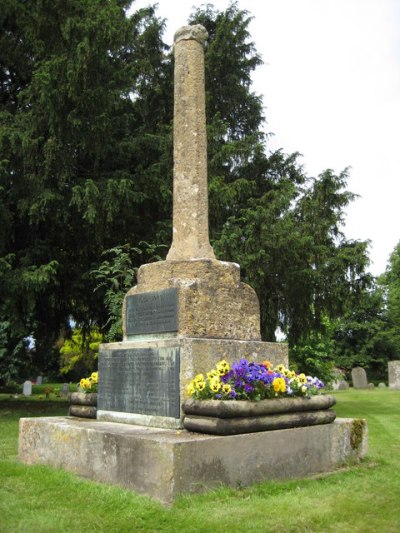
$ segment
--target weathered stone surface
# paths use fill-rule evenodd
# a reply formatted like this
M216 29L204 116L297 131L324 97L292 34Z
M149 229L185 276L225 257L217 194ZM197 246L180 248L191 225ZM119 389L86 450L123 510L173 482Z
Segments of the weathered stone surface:
M181 27L175 34L174 45L174 172L173 207L173 238L171 247L167 256L167 260L187 260L199 258L215 259L214 252L209 242L207 166L207 153L204 68L204 43L208 35L204 27L197 25Z
M352 378L353 386L356 389L364 389L368 388L368 384L366 372L362 367L356 367L352 369L351 374Z
M392 361L389 361L388 364L389 386L389 388L394 389L400 389L400 360L396 360Z
M187 431L167 430L63 417L27 418L20 420L19 459L26 464L43 464L67 470L97 481L114 484L145 494L169 504L180 494L203 492L222 485L232 486L247 485L269 479L286 479L303 477L332 470L364 457L367 452L367 428L364 420L337 419L331 424L230 436L216 436L192 433Z
M185 416L183 424L187 430L202 433L218 435L233 435L265 431L302 427L332 423L336 417L336 413L328 409L327 410L276 414L230 418L221 418L209 416L201 416L189 415Z
M378 388L384 388L382 389L386 388L386 384L384 382L380 382L378 385Z
M97 412L97 408L95 406L89 405L79 405L71 404L69 408L68 415L83 418L89 418L96 419Z
M259 303L255 291L248 285L240 282L240 268L238 264L211 260L194 260L192 261L165 261L142 265L138 272L138 284L129 291L125 298L123 310L123 327L125 340L134 340L136 336L128 336L126 326L126 300L132 295L174 288L178 289L178 330L169 336L236 339L241 340L260 340L260 326Z
M185 401L183 407L184 414L225 418L250 417L273 414L328 409L336 404L336 397L329 395L316 395L309 398L286 398L268 399L259 401L213 400L196 400L191 398Z
M74 392L68 394L68 397L70 404L68 412L68 415L71 416L83 418L96 418L97 414L97 393L92 393Z
M258 363L268 359L274 366L280 363L288 366L288 345L283 343L270 343L255 341L244 341L220 339L180 338L169 338L171 339L147 340L133 342L127 341L100 345L99 354L99 368L103 367L103 359L112 360L114 356L123 359L125 354L138 353L143 367L146 363L141 354L143 350L159 350L163 351L179 350L179 407L187 398L187 386L196 374L205 373L212 369L219 360L226 359L232 362L245 358ZM168 416L162 417L152 409L146 410L141 409L140 413L131 413L129 408L118 410L115 406L115 410L103 409L102 405L108 405L108 400L102 396L107 393L107 387L103 387L102 378L102 372L99 372L98 415L99 420L115 421L132 424L139 424L173 428L182 427L183 412L181 408L178 417ZM150 374L146 373L146 381L149 391L158 386L158 373ZM118 379L121 367L116 360L114 381ZM126 400L126 407L132 402ZM117 386L114 394L119 394ZM125 387L123 393L124 395L128 393ZM173 395L176 401L176 390ZM108 371L113 372L112 366Z
M71 404L82 405L96 406L97 404L97 393L88 393L78 392L74 392L68 394L69 401Z
M338 390L345 390L349 389L349 383L346 381L341 381L338 386Z

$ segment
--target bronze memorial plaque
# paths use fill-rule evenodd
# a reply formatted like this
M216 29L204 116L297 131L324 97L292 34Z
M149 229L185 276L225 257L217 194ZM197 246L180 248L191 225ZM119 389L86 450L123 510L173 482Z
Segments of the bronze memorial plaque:
M178 331L178 289L172 288L168 289L136 294L128 296L126 300L126 335L132 335L154 333L161 333L174 332Z
M97 406L99 410L162 416L180 418L180 393L179 384L180 362L180 350L178 346L173 348L131 348L116 350L104 350L99 359L99 390Z

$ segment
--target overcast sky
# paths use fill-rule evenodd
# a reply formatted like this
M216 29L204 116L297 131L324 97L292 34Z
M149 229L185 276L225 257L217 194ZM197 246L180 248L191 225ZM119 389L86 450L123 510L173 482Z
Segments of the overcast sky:
M400 239L400 0L238 0L239 8L248 10L253 19L250 28L251 36L264 62L253 75L254 91L263 95L267 123L265 130L274 134L269 144L273 148L281 148L287 153L298 151L303 155L301 161L309 176L316 176L328 167L338 173L347 167L351 167L348 190L359 195L348 210L344 232L349 239L371 240L370 256L372 260L370 270L375 276L384 272L390 254ZM157 14L168 21L164 41L172 45L174 31L186 23L193 6L198 7L205 3L192 0L159 0ZM229 5L229 0L213 0L212 4L221 11ZM136 0L134 8L154 3L147 0Z

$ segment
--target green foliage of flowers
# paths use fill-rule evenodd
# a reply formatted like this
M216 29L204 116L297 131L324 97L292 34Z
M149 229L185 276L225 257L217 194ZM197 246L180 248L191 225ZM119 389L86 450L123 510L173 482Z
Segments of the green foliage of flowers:
M231 368L227 360L222 360L217 363L215 368L206 373L206 377L202 374L197 374L187 387L188 395L195 399L251 400L256 401L270 398L289 397L308 397L319 393L324 386L323 382L316 378L287 369L282 363L273 368L269 361L265 361L260 364L242 359L238 362L234 362Z
M79 385L83 393L95 393L97 392L98 380L98 372L96 371L91 374L91 376L85 378L81 378Z

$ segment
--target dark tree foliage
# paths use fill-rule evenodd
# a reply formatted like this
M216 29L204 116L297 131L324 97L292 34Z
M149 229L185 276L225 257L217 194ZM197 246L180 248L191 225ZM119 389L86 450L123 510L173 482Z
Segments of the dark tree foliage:
M396 358L400 358L400 241L396 246L391 255L389 261L386 271L379 280L385 294L388 321L390 332L396 347Z
M333 322L332 334L333 346L332 358L336 366L344 370L350 379L351 369L356 366L361 366L367 370L369 379L379 381L387 381L387 364L389 360L398 358L400 352L396 343L396 339L393 333L385 302L384 292L380 286L372 282L370 288L363 292L356 306L349 307L342 317Z
M1 197L0 226L1 290L0 319L10 324L9 332L17 346L21 338L32 335L36 342L36 365L45 371L53 360L52 348L61 330L68 329L70 316L86 330L94 322L104 323L106 318L100 294L94 292L95 282L88 272L98 263L103 250L123 242L155 239L158 223L170 218L171 202L171 166L170 156L172 104L170 70L161 38L163 24L150 9L141 10L128 17L126 12L130 2L115 0L47 0L28 2L21 0L5 0L0 6L0 73L1 89L0 114L0 193Z

